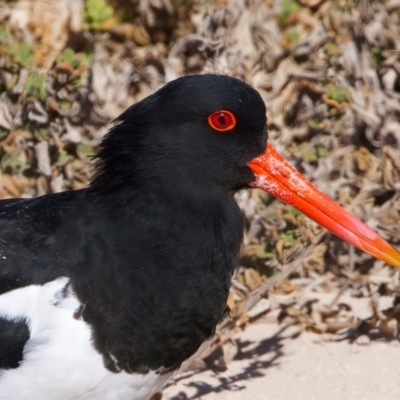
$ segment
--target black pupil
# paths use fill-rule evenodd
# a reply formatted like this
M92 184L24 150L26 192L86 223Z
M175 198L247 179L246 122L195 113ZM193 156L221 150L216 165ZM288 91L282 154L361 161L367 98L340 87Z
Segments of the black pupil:
M218 117L218 121L220 125L225 126L227 123L226 118L224 114L220 114Z

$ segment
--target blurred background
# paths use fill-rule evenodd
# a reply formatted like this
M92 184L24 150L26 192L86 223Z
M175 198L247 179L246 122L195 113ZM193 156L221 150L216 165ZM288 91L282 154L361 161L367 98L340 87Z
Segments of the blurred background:
M242 78L259 91L266 103L270 139L281 153L322 190L396 246L400 240L400 0L373 1L363 0L142 0L0 0L0 198L29 197L84 187L90 179L96 147L113 119L126 108L177 77L188 74L211 72ZM232 343L231 335L260 319L273 315L278 323L296 325L299 329L351 338L359 336L397 338L400 313L397 303L398 274L392 269L331 236L294 210L264 193L254 190L237 194L237 199L246 216L247 226L241 264L236 273L228 302L231 312L205 356L222 344ZM361 318L353 308L350 298L365 298L369 300L368 317ZM269 299L268 308L250 316L249 311L265 297ZM335 293L334 299L326 306L317 299L320 293ZM380 303L381 296L395 301L383 307Z

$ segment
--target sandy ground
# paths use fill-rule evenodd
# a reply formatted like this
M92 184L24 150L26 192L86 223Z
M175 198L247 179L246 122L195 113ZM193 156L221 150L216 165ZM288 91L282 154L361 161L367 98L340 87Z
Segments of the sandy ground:
M244 332L237 334L235 338L240 350L235 359L229 363L227 371L218 374L209 370L182 379L178 376L164 391L163 400L185 400L189 399L210 400L279 400L285 399L330 400L342 399L347 400L400 399L400 344L397 340L387 341L370 341L365 337L351 343L347 340L338 342L326 341L322 336L305 332L297 337L298 329L292 327L284 329L276 324L268 323L261 323L248 327ZM360 317L369 316L368 303L367 299L347 299ZM382 299L381 304L389 304L391 299Z

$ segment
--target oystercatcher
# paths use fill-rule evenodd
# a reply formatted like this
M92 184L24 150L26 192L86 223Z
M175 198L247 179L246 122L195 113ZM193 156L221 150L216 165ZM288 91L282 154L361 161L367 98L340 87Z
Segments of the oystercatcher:
M170 375L212 335L224 312L232 273L237 265L244 226L243 216L232 195L242 188L259 187L291 204L350 243L395 266L400 266L400 253L317 190L267 144L266 111L260 95L244 82L227 76L203 75L184 77L171 82L154 94L127 109L117 120L100 145L93 181L86 189L43 196L35 199L15 199L0 201L0 400L109 399L146 400L164 385Z

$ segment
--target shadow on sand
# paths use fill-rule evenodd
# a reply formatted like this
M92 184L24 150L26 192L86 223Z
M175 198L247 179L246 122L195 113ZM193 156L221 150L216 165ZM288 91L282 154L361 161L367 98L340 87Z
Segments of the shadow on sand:
M288 335L282 335L287 328L282 326L282 329L273 336L267 339L260 341L254 348L248 349L256 343L252 341L235 340L239 350L234 360L249 360L248 364L240 373L228 376L224 375L216 376L218 383L213 385L205 382L195 380L197 375L200 371L195 372L189 376L193 380L185 386L189 388L195 388L195 394L188 396L183 390L169 399L172 400L195 400L211 393L219 393L225 391L236 391L246 389L245 382L250 379L260 378L266 375L268 369L279 365L279 360L284 354L283 348L284 346L283 341L293 338L298 334ZM263 361L259 360L262 355L270 354L270 359ZM181 380L178 375L171 383L171 385ZM184 379L188 378L187 374Z

